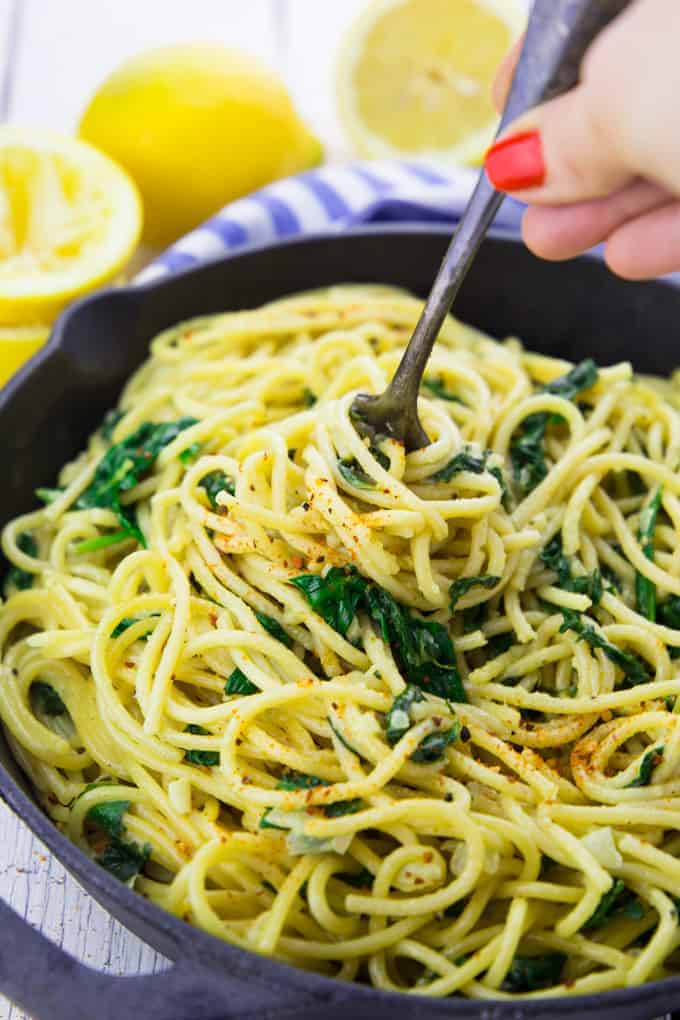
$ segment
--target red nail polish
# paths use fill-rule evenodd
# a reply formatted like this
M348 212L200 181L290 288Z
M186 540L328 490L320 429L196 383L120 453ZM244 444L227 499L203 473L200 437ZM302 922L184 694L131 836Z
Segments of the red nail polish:
M490 181L497 190L510 192L528 189L542 185L545 179L546 172L540 135L535 130L510 136L499 141L489 149L485 161L485 168Z

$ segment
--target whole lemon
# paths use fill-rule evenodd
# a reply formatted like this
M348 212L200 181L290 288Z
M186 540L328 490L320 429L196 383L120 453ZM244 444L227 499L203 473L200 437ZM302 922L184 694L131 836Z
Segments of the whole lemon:
M111 156L129 172L141 192L145 210L145 242L154 246L165 245L196 226L226 203L279 178L316 166L322 158L322 146L300 119L281 80L248 55L217 45L197 44L164 47L133 58L111 74L99 88L84 113L79 128L80 135Z

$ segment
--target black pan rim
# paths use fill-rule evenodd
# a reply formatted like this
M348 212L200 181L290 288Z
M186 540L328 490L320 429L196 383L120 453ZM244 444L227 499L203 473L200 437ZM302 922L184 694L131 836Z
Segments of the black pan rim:
M404 1002L406 993L379 990L367 985L351 984L303 970L237 947L179 919L127 887L99 866L63 834L30 796L24 791L0 762L0 797L78 882L82 874L88 893L100 902L118 902L141 926L161 932L170 948L164 951L173 960L190 957L217 974L222 971L228 981L228 966L238 963L238 971L250 970L265 977L270 985L293 990L296 986L308 993L345 995L349 1006L352 996L374 1006L397 1007ZM78 300L59 317L47 343L0 391L0 411L38 367L55 359L73 320L92 306L129 295L143 301L146 294L171 287L176 280L190 278L208 268L275 249L295 250L322 241L331 244L350 241L354 237L379 236L420 236L427 234L440 238L450 236L449 224L366 224L343 233L320 233L249 246L174 273L136 284L102 290ZM556 1017L583 1008L649 1005L658 998L660 1012L668 1008L668 997L680 994L680 976L629 988L587 995L556 998L525 998L473 1000L443 999L454 1016L457 1001L469 1012L477 1006L481 1015L494 1006L528 1010L532 1007L551 1008ZM495 229L490 232L490 238L509 244L520 244L513 231ZM443 1000L407 993L410 1001L433 1008ZM592 260L598 257L588 254L580 260ZM671 283L661 281L662 286L672 287Z

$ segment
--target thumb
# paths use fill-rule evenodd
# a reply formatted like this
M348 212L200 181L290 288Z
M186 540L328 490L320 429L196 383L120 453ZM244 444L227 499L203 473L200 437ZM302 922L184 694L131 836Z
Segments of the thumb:
M535 108L508 128L487 154L485 164L487 175L494 186L532 204L562 204L586 201L607 195L631 182L635 176L619 153L612 127L613 121L605 109L599 109L598 92L584 82L566 94Z

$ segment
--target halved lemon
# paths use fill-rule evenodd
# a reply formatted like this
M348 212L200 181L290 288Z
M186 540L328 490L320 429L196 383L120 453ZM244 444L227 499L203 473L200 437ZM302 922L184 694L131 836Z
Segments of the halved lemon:
M4 385L15 372L41 347L48 337L50 330L48 326L40 325L32 325L30 326L4 327L0 326L0 388Z
M371 158L403 156L434 158L455 164L480 162L494 134L498 121L491 100L491 86L497 69L508 49L526 25L527 7L525 0L375 0L352 28L340 52L337 73L339 113L347 134L360 155Z
M4 127L0 129L0 325L18 325L50 321L71 299L115 278L138 244L142 223L142 206L135 184L117 164L87 143L42 132Z

